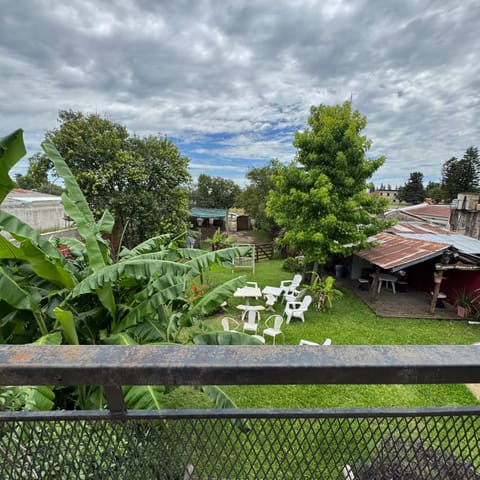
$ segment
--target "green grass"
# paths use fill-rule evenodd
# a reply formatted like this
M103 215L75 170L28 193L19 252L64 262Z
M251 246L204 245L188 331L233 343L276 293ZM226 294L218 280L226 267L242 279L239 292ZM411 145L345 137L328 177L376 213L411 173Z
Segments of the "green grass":
M327 337L331 338L334 344L352 345L470 344L480 341L480 328L463 321L455 321L377 317L368 307L349 291L344 291L343 298L335 302L332 310L326 313L319 313L312 308L305 314L305 323L294 320L288 325L284 324L285 343L295 345L303 338L321 343ZM283 385L279 386L241 386L223 387L239 407L258 408L373 407L401 407L463 405L480 404L464 385ZM217 284L241 274L245 274L248 280L256 280L262 289L265 285L279 286L281 279L291 279L293 274L282 269L283 260L258 262L255 274L248 270L233 271L218 267L207 274L206 283ZM236 305L241 303L241 299L232 299L229 303L228 311L206 319L205 323L213 330L221 330L221 317L226 316L240 317ZM282 303L276 306L277 313L282 313ZM266 319L267 315L264 311L261 319ZM276 348L269 345L260 348ZM264 326L261 322L260 332Z

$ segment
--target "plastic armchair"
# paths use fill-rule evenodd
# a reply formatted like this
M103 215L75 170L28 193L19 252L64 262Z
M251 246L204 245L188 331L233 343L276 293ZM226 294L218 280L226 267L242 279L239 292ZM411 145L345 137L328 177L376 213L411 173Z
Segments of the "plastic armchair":
M257 335L258 325L257 320L259 323L260 319L260 312L256 310L248 310L246 313L246 320L243 325L243 332L252 332Z
M295 289L284 295L284 297L286 302L299 302L303 299L307 292L307 288L300 291L299 291Z
M284 339L284 333L280 330L284 320L281 315L270 315L265 322L266 327L263 331L263 336L271 336L273 339L273 344L275 345L276 336L281 334ZM270 325L273 321L273 326Z
M229 332L236 332L240 324L234 319L230 317L224 317L221 322L224 331Z
M312 297L309 295L305 296L301 302L290 302L286 304L285 310L285 314L287 318L285 323L289 324L292 318L298 318L304 322L304 314L307 310L312 301Z
M280 288L285 296L289 294L291 292L295 290L300 286L302 279L302 275L298 274L295 274L292 280L285 280L281 281L280 286Z

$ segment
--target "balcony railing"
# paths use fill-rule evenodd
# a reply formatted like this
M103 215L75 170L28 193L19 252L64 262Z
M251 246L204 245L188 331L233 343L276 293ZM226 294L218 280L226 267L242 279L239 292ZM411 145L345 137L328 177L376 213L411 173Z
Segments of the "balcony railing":
M287 384L423 384L480 383L480 348L476 346L333 346L326 347L187 346L4 346L0 347L0 385L103 385L110 411L0 412L0 479L211 479L450 479L480 479L480 409L478 405L457 407L373 409L276 409L132 411L126 409L121 387L131 385L236 385Z

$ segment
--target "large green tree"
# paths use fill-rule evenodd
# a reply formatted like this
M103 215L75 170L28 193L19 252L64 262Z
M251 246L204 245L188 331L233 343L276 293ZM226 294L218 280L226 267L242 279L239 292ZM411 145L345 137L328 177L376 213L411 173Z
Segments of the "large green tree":
M214 177L204 174L200 174L198 178L196 187L191 195L197 207L212 208L221 208L228 209L234 206L241 189L234 181L220 177Z
M410 173L409 179L404 186L400 187L398 193L398 200L414 204L423 202L426 196L425 189L423 185L423 173L417 171Z
M385 158L367 159L365 155L371 145L371 141L361 134L366 125L366 119L357 111L352 111L350 101L342 105L332 106L321 105L311 107L308 125L303 131L296 132L293 144L297 149L296 161L287 166L281 166L273 179L276 188L271 190L266 210L279 225L285 228L284 243L303 251L307 261L324 262L330 253L348 253L368 246L368 237L384 229L388 223L381 220L378 215L386 210L386 202L381 199L374 199L367 192L367 181L384 162Z
M274 188L272 177L274 173L278 171L280 164L277 160L272 160L265 166L252 168L247 172L246 176L250 183L243 190L239 197L238 204L248 213L250 217L254 219L256 228L263 230L269 233L274 234L278 232L279 227L272 218L267 216L266 211L266 205L269 195L270 190Z
M123 241L125 245L130 246L142 241L151 236L167 232L180 232L185 229L187 217L187 193L186 186L190 179L188 171L188 160L168 138L160 136L139 137L130 135L124 126L95 114L86 115L80 112L68 111L60 111L59 116L60 126L46 133L46 138L54 144L72 171L97 220L106 208L110 210L116 219L113 237L118 239L124 231ZM40 178L43 182L53 168L52 162L44 155L31 157L29 171L26 177Z
M460 193L465 193L477 191L479 183L480 173L479 157L477 148L471 147L466 150L462 159L458 159L453 157L446 161L442 168L442 189L445 195L445 200L450 201Z

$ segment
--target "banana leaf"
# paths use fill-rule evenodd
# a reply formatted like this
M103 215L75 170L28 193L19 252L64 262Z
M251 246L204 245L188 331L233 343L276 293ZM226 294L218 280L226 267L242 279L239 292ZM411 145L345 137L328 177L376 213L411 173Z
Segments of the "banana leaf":
M136 324L144 323L145 319L150 317L154 317L159 308L177 298L184 292L184 281L170 286L151 295L141 303L130 310L130 311L115 328L113 333L120 332Z
M19 129L4 137L0 138L0 205L7 195L17 184L9 177L9 172L14 165L26 154L26 151L23 140L23 129Z
M80 295L94 292L105 284L112 284L124 278L133 278L138 280L145 279L149 280L151 278L166 274L179 275L186 275L190 270L189 266L173 262L152 260L137 260L133 259L106 266L100 270L91 274L73 288L71 295L73 298Z
M137 256L138 255L152 252L166 250L173 238L172 234L165 234L150 238L143 242L137 245L132 249L128 249L124 247L120 253L120 257L125 259Z
M179 254L189 255L193 255L195 256L185 263L192 267L192 276L198 275L212 264L216 263L229 265L233 264L234 259L244 255L250 250L250 247L233 247L209 252L201 250L196 250L202 252L202 254L193 254L194 249L178 249Z
M62 328L66 339L71 345L79 345L79 342L74 319L72 312L64 310L58 307L54 309L54 313Z
M17 258L27 262L31 265L36 274L40 277L67 288L72 288L76 283L71 272L67 270L65 260L55 247L47 240L42 237L38 232L27 224L16 217L4 211L0 210L0 227L7 231L20 243L19 247L8 246L4 237L0 240L0 258Z

